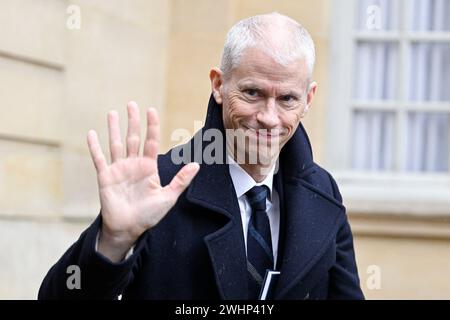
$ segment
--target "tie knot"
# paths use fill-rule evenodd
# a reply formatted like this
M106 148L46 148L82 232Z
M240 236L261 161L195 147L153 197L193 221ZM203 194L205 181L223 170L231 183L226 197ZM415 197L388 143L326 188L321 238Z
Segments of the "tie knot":
M269 191L267 186L263 185L261 186L255 186L248 191L246 193L247 198L250 205L253 210L257 210L266 211L266 201Z

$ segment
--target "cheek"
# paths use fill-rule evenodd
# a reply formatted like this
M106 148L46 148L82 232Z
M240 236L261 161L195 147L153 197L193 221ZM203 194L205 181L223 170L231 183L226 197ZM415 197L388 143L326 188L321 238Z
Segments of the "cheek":
M247 120L252 117L252 108L240 99L239 99L238 95L234 94L230 94L224 101L224 121L228 126L232 125L236 128L242 120Z
M300 122L301 118L300 113L298 112L287 113L282 119L283 125L283 127L287 129L289 134L288 133L289 137L291 137L297 128Z

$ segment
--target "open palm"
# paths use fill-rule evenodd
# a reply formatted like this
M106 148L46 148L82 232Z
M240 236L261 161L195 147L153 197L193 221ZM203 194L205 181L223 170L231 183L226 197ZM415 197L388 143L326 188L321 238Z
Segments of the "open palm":
M126 156L125 154L120 132L118 112L112 111L108 114L109 143L111 155L111 164L108 165L100 146L96 132L91 130L88 135L88 145L97 173L101 207L102 222L101 239L110 242L106 245L128 248L137 240L142 233L156 225L168 212L192 180L198 171L199 167L197 163L190 163L182 168L167 186L161 187L158 171L157 160L159 137L159 120L155 109L151 108L147 110L147 132L144 144L142 157L139 155L140 143L140 129L139 110L137 104L129 101L127 108L128 114L128 130L126 140Z

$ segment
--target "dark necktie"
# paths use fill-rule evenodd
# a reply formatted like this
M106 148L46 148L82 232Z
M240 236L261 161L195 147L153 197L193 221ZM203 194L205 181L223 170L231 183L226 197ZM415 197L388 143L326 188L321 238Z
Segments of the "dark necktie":
M259 295L265 275L267 269L274 269L274 262L271 237L270 225L266 210L266 200L269 190L266 186L255 186L246 193L247 198L252 210L252 212L248 227L247 238L247 266L249 282L249 299L253 300L258 299Z

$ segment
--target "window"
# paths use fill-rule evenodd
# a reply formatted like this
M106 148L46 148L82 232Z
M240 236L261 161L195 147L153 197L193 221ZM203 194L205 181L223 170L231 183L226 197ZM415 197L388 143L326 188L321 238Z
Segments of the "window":
M330 67L332 72L330 85L327 164L336 176L357 210L408 211L415 210L431 212L435 209L440 212L450 213L450 0L352 0L339 2L334 8ZM418 209L415 202L423 204L423 209Z

